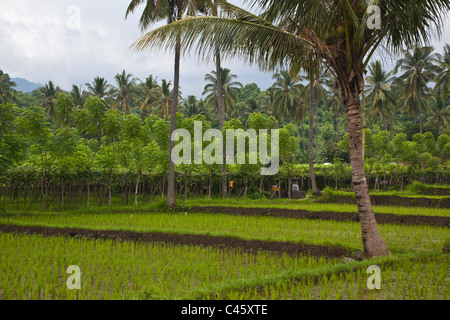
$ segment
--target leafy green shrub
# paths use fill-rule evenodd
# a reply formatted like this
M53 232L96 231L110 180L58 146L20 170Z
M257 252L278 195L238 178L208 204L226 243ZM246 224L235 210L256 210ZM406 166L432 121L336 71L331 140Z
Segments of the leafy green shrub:
M323 191L322 201L327 202L334 202L336 199L336 191L329 187L326 187Z
M249 194L249 198L253 200L266 199L266 197L264 195L257 192L254 192Z
M426 188L426 186L424 184L417 181L414 181L414 182L406 187L406 191L414 194L418 194L420 193L422 189Z

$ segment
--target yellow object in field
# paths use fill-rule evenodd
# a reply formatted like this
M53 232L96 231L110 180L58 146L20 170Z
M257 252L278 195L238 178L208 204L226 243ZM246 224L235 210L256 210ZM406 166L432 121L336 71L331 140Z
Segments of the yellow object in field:
M272 188L273 192L275 192L279 191L279 190L278 186L274 185Z
M233 188L234 181L229 181L229 187L232 188Z

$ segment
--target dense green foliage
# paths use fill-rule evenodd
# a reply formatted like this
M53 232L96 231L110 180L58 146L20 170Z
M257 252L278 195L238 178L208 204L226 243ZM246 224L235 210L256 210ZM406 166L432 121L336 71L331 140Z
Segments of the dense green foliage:
M69 203L86 203L89 208L91 192L95 204L110 203L114 195L120 193L126 204L134 193L136 204L139 199L146 201L166 193L169 163L169 134L171 83L163 79L160 85L152 75L143 82L124 71L115 76L116 85L111 85L103 78L97 77L85 90L74 85L71 92L64 92L51 81L46 86L28 94L15 91L8 75L2 73L2 103L0 107L0 188L4 207L22 197L25 203L41 202L42 210L59 203L64 210L64 199L68 197ZM447 94L445 69L449 54L447 46L443 55L434 54L431 48L416 48L412 51L404 51L395 71L388 74L379 61L371 64L367 78L366 105L368 125L365 134L366 173L370 188L387 190L400 189L413 181L447 184L450 173L450 129L449 124L450 98ZM316 148L315 171L319 188L347 189L352 188L348 136L345 132L346 124L336 82L326 74L315 82L318 106L314 142L312 146L308 146L308 120L304 116L308 110L309 88L302 83L302 77L292 79L286 71L274 74L274 85L264 92L254 84L241 85L227 68L222 72L226 106L224 129L280 129L280 170L278 175L263 178L260 174L261 165L227 165L227 178L234 183L230 195L258 198L271 197L272 185L280 183L282 193L287 195L291 184L296 182L303 191L310 188L307 148ZM193 135L194 121L203 121L203 132L219 126L214 97L216 83L215 72L205 76L205 102L192 95L180 101L177 128L187 129ZM176 190L179 195L212 195L220 192L220 166L203 164L199 165L176 165ZM411 73L419 57L426 57L428 65L422 76ZM408 83L414 75L421 79L420 88L411 88ZM429 86L435 77L438 83L433 91ZM421 113L417 112L416 99L420 99ZM423 94L411 101L418 89Z

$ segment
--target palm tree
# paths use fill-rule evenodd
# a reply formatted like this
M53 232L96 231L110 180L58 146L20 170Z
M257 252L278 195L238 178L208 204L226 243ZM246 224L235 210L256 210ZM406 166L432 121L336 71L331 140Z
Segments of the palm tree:
M325 104L328 108L330 108L333 114L335 115L336 119L336 131L337 141L340 141L339 126L339 119L341 115L345 113L345 106L343 103L340 93L339 85L335 79L328 79L330 80L326 83L331 89L331 96L328 97L328 99Z
M207 119L210 116L209 111L205 104L203 100L198 101L196 97L190 94L187 98L183 100L183 103L181 111L182 111L184 115L188 118L192 117L196 115L202 115L206 117Z
M16 83L12 81L9 75L0 70L0 103L2 104L6 104L9 102L16 102L17 100L15 97L15 90L12 88L16 87Z
M323 84L329 81L329 76L327 71L320 64L315 61L311 61L313 66L311 72L308 65L308 71L310 83L305 87L305 92L309 91L312 96L311 104L314 109L309 111L315 113L315 124L316 132L315 136L316 144L316 163L319 163L319 157L318 136L319 138L318 130L319 126L318 121L318 110L319 104L323 104L324 101L328 93ZM310 114L311 120L312 122L314 116ZM314 122L309 125L314 128ZM314 88L310 88L311 85ZM310 130L314 130L311 127ZM312 72L312 74L309 73Z
M114 104L118 109L122 111L126 114L130 114L130 109L134 104L132 100L135 100L133 94L135 90L136 80L132 74L127 74L124 69L121 74L116 74L115 79L117 83L117 87L114 90L116 97Z
M62 92L62 90L51 81L50 81L44 85L46 86L40 88L39 91L39 95L40 101L39 106L44 108L50 118L51 121L53 121L55 116L55 106L56 98L57 94Z
M264 96L260 96L257 100L253 98L251 98L247 99L241 108L240 107L239 113L241 116L242 121L243 119L243 123L246 123L250 115L254 113L259 113L267 115L269 115L270 112L269 107L264 101L266 97Z
M431 97L432 101L431 106L431 115L426 119L425 125L430 126L437 127L439 135L443 134L443 129L450 124L450 103L445 103L440 94L434 93Z
M238 100L238 94L240 93L240 89L244 86L240 82L234 81L237 77L236 75L232 74L230 70L225 68L226 69L221 69L221 74L223 109L224 114L230 113L236 107L236 103ZM216 112L218 109L218 105L217 92L218 80L216 71L212 70L210 74L205 74L205 80L207 83L204 88L203 95L206 95L205 100L208 106L214 106Z
M221 69L220 54L218 49L215 54L216 62L216 71L213 70L210 74L205 75L205 80L207 84L204 88L203 95L207 95L205 99L207 106L211 106L214 105L214 109L218 112L219 120L219 127L222 131L224 124L224 116L229 115L235 108L240 90L243 86L240 82L232 81L238 77L233 74L231 74L229 69ZM221 167L221 184L222 196L224 199L227 195L226 155L224 152Z
M291 77L287 70L282 70L278 73L275 73L272 78L276 81L272 84L274 95L274 99L273 103L274 111L278 118L281 124L285 120L294 118L301 100L301 94L303 87L301 83L302 77L298 74Z
M221 53L243 57L250 63L255 64L262 70L271 70L285 66L289 66L293 73L301 68L302 64L308 57L315 56L325 64L334 75L339 85L343 101L347 108L348 129L352 175L352 179L362 232L362 239L365 252L368 257L388 255L390 254L377 226L370 199L364 168L364 160L362 156L362 142L359 98L363 82L363 73L376 50L382 43L385 49L398 53L403 46L411 47L417 43L429 43L432 35L441 35L445 14L450 8L450 2L446 0L409 0L405 1L389 0L377 2L382 13L382 29L375 28L368 22L381 17L373 16L368 10L367 0L356 0L352 1L332 0L311 1L307 0L254 0L253 5L264 11L260 16L253 14L224 1L220 2L224 18L206 17L188 17L176 23L158 28L142 36L137 43L136 48L173 48L181 40L184 44L184 51L194 48L200 57L206 58L220 49Z
M450 89L450 45L446 44L444 48L444 55L438 54L436 55L438 64L440 69L439 73L436 77L436 84L435 91L439 88L441 89L441 95L444 100L447 98L448 92Z
M148 76L145 81L141 83L138 87L137 91L139 92L139 97L136 101L137 104L140 104L140 108L143 112L143 117L146 118L147 112L151 113L154 106L160 94L161 90L157 83L156 78L154 80L152 75Z
M156 107L154 113L155 114L162 119L166 119L169 115L171 110L171 103L173 96L173 92L170 88L171 84L170 80L168 83L165 79L162 79L161 88L160 92L158 96L158 100L154 102Z
M396 105L396 98L394 94L391 90L391 83L393 79L390 76L382 67L380 61L377 60L369 65L369 76L366 77L367 86L366 87L368 94L367 99L371 101L370 110L372 116L376 119L380 119L380 129L382 124L385 131L388 131L387 120L389 121L392 117L392 110Z
M166 20L168 24L182 19L183 12L191 15L196 13L202 6L199 6L199 2L195 0L132 0L127 9L125 19L141 4L145 3L145 7L140 19L139 26L143 32L151 24L158 21ZM178 36L175 44L174 81L174 85L172 93L171 108L171 112L170 137L176 129L176 117L179 95L180 62L181 50L181 42ZM168 191L167 194L167 203L170 208L173 208L175 204L175 167L172 158L169 163ZM135 48L141 51L146 46L137 42ZM170 139L169 151L171 155L175 142Z
M75 85L72 85L72 89L70 93L69 92L70 98L74 106L79 109L83 107L85 103L87 98L87 94L86 91L81 89L81 86L79 87Z
M98 77L96 77L92 83L93 84L86 83L87 88L88 92L91 96L99 97L97 98L103 99L107 98L111 93L113 87L109 84L107 82L104 78Z
M436 54L433 54L433 47L420 47L416 45L414 48L412 53L408 50L402 50L403 58L399 59L394 70L396 74L400 68L403 73L394 81L403 85L406 100L403 109L405 110L409 109L409 114L414 115L418 112L418 116L420 125L420 133L423 134L422 121L422 116L423 98L429 91L427 84L435 78L437 67L433 63L436 58Z

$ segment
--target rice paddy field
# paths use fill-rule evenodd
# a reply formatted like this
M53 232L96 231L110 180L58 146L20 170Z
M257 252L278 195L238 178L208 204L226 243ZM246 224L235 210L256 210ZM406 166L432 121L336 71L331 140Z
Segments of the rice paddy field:
M439 226L421 224L420 219L414 225L383 223L378 224L381 233L392 253L389 257L369 259L362 258L361 228L358 221L342 221L331 219L307 219L291 216L229 214L225 209L230 207L238 211L244 208L303 210L314 212L333 212L337 215L356 211L356 207L348 204L318 203L294 200L267 200L259 201L228 199L221 201L206 199L197 199L184 202L174 211L130 207L119 210L102 209L85 211L81 210L65 212L11 212L0 214L0 300L93 300L130 299L175 300L186 299L213 300L449 300L449 232L450 208L374 207L376 213L403 216L436 217L445 222ZM380 288L369 289L367 268L374 265L379 267L381 279ZM66 283L71 274L66 271L69 266L78 266L80 271L80 289L70 289ZM204 206L204 212L192 212L191 208ZM220 207L213 213L206 209L212 206Z

